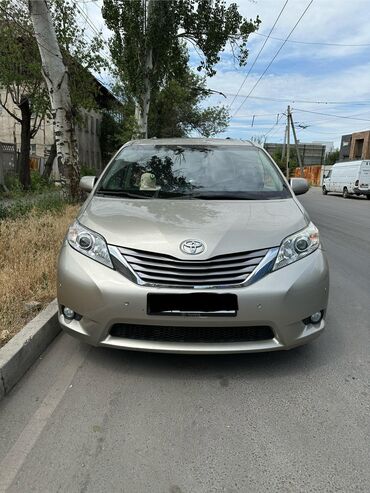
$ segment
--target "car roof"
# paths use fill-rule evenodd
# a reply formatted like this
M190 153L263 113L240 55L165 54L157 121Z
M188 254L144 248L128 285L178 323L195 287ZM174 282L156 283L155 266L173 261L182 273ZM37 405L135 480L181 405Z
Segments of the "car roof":
M351 161L341 161L334 164L333 166L340 167L347 167L351 165L357 165L367 160L353 160Z
M193 145L200 146L204 145L211 146L215 146L219 145L226 146L231 146L240 145L252 147L258 147L253 142L244 140L234 139L226 139L204 138L162 138L160 139L154 138L150 139L142 139L134 140L130 141L130 144L153 145Z

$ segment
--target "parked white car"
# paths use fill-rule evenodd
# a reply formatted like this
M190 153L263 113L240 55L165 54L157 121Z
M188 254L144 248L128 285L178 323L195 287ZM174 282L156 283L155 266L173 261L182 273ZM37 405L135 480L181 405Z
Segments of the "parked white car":
M367 199L370 199L370 160L361 160L359 161L351 161L336 163L328 173L324 177L322 188L322 191L325 195L329 192L341 193L345 199L351 195L365 195Z

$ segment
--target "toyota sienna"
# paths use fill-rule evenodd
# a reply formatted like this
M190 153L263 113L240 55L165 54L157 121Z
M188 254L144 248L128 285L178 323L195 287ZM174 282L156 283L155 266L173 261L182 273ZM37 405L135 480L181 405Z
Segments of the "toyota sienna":
M82 177L80 186L90 193L75 222L70 226L60 253L58 272L59 322L67 332L92 345L137 350L186 353L231 353L287 349L303 344L317 337L324 330L328 293L328 267L317 229L295 196L308 191L307 181L295 178L289 183L265 150L249 142L211 139L150 139L129 142L122 147L99 177Z

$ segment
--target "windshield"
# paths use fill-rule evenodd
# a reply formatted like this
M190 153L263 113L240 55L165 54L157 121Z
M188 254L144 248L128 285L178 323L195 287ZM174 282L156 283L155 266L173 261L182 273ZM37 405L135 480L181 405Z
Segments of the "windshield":
M100 195L125 196L136 198L185 198L194 199L198 198L215 199L269 199L290 197L291 195L282 178L273 164L263 151L256 147L223 145L218 146L194 145L159 145L134 144L124 147L105 172L96 193Z

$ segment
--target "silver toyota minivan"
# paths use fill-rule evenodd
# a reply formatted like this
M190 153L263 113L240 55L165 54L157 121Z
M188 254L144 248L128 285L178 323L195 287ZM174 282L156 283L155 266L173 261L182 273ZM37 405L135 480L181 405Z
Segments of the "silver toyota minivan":
M306 343L319 335L325 326L329 279L327 262L319 238L319 232L296 197L309 189L304 179L292 179L290 185L269 155L253 143L234 140L202 139L150 139L129 142L120 149L99 178L85 176L81 180L81 188L91 192L74 223L70 226L60 253L58 272L59 322L67 332L92 345L137 350L185 353L231 353L287 349Z

